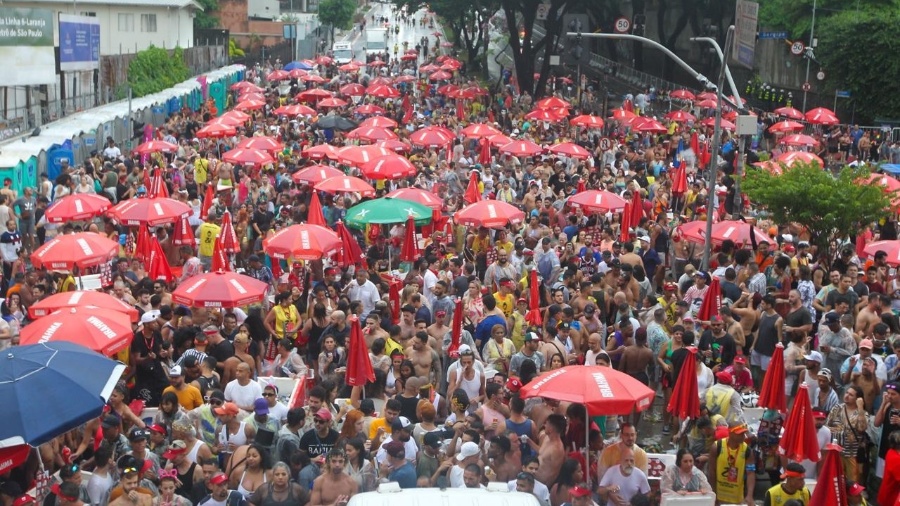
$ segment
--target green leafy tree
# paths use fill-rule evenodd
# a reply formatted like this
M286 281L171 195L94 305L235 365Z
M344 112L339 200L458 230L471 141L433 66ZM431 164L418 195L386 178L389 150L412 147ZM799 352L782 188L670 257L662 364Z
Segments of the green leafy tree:
M130 62L128 68L128 85L132 90L133 96L140 97L159 92L185 81L190 78L191 73L185 62L183 51L180 47L175 48L170 55L168 50L150 45L148 49L138 52Z
M345 29L350 28L356 9L356 2L353 0L322 0L319 4L318 18L321 23L331 25L331 39L334 40L334 32L335 28Z
M816 54L826 71L827 84L834 88L850 90L855 100L856 114L870 120L880 117L900 118L900 82L896 77L900 72L900 61L896 57L897 42L896 33L900 17L899 13L861 14L857 16L851 12L846 12L829 17L817 26L816 34L820 41Z
M816 5L816 36L825 35L820 23L833 16L848 15L855 17L863 15L874 14L881 15L893 13L900 7L900 0L869 0L857 2L848 2L844 0L759 0L760 6L758 17L760 30L771 31L781 30L788 31L792 39L808 39L812 23L813 5Z
M741 186L756 205L765 209L777 223L796 223L807 228L811 235L811 243L817 245L820 252L827 252L830 259L835 241L848 237L853 237L864 226L887 216L891 207L890 198L879 185L858 184L870 174L866 169L845 167L837 177L815 165L797 164L778 176L763 170L749 169Z
M198 9L195 13L194 22L194 29L209 29L219 27L219 20L216 14L219 8L218 0L197 0L197 3L202 7L202 11Z

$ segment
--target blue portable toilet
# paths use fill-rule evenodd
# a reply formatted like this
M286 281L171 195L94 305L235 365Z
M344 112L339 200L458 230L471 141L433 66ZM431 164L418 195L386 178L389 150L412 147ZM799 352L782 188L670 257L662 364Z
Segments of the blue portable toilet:
M63 145L53 144L47 151L47 171L49 179L52 181L61 174L61 161L65 159L69 162L70 166L75 166L74 153L71 144L71 140L66 140Z

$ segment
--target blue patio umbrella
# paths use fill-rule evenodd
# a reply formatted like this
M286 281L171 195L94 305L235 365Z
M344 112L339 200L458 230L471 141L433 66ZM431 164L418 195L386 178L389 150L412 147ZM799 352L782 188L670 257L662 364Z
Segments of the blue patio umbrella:
M19 437L32 446L37 446L100 415L126 365L96 353L80 345L62 341L14 347L0 352L0 403L4 408L3 420L0 424L0 442Z
M883 171L891 174L896 175L900 174L900 164L883 164L879 166Z
M292 61L283 67L284 70L288 71L296 69L307 70L311 70L313 67L310 65L303 62L297 61Z

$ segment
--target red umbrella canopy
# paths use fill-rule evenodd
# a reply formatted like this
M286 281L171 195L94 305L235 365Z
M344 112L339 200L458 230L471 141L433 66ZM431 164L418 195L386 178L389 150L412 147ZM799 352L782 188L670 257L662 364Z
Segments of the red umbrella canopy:
M790 119L799 120L805 120L804 114L799 110L792 107L782 107L774 110L773 112L778 115L786 117Z
M381 107L373 104L365 104L355 108L354 112L361 115L367 115L384 114L385 110ZM391 121L395 124L389 128L392 128L396 126L396 122ZM377 125L367 125L370 126L379 126ZM389 119L388 117L383 119ZM363 126L361 122L360 126Z
M686 122L693 121L696 119L693 115L685 111L677 110L669 113L665 115L665 119L672 121L681 122L681 123Z
M337 151L337 158L343 163L355 166L360 166L379 157L395 154L393 151L382 146L374 145L368 145L366 146L348 146L341 148Z
M405 236L400 255L401 261L413 263L421 257L421 252L418 246L418 240L416 236L415 223L414 219L411 215L407 221L405 229Z
M804 125L795 121L788 120L784 120L774 124L768 128L768 131L774 133L779 132L783 133L792 132L798 132L804 129Z
M536 102L535 109L555 109L562 108L567 109L572 107L570 103L560 98L554 96L542 99Z
M499 151L513 156L534 156L543 152L543 148L532 141L526 140L521 141L514 141L499 148Z
M299 184L314 185L332 177L338 177L346 175L341 170L325 165L314 165L301 169L292 175L292 179L295 183Z
M417 169L406 157L393 154L378 158L360 166L363 175L369 179L378 180L389 180L413 176L417 173Z
M110 356L128 347L134 334L129 316L122 312L105 310L97 307L70 307L61 309L22 328L20 335L20 345L26 345L60 341L66 341L81 345L106 356Z
M289 79L289 72L282 70L275 70L267 75L266 78L269 81L277 81Z
M359 127L347 133L347 138L354 139L360 139L366 141L372 142L380 140L395 140L399 137L393 132L384 128L378 127Z
M520 223L524 220L525 216L524 212L513 206L502 201L490 200L483 200L469 205L457 212L454 216L454 220L459 224L479 227L494 228L502 228L510 224Z
M551 123L561 121L567 116L564 114L560 114L558 109L534 109L525 115L525 118L534 121L539 121Z
M462 131L466 138L477 138L488 137L502 133L498 129L490 125L476 123L465 127Z
M298 224L281 229L265 241L263 246L265 251L276 259L318 260L336 253L341 249L341 240L334 232L327 228L319 225L303 224Z
M288 71L289 78L292 79L299 79L307 75L308 71L301 69L298 68Z
M734 131L736 127L734 123L723 118L722 118L720 122L720 128L727 131ZM711 128L715 127L715 118L707 118L701 122L702 125Z
M374 116L364 120L360 123L360 127L381 128L395 128L398 126L397 122L392 119L386 117L380 116Z
M84 268L97 266L103 264L117 256L119 247L118 243L102 235L91 232L82 232L80 233L59 235L36 249L31 256L32 265L37 268L45 267L49 270L61 270L70 271L75 267Z
M174 227L173 234L172 243L179 246L185 245L196 246L196 242L192 226L190 224L189 217L184 216L180 219Z
M818 156L813 153L802 151L791 151L783 153L777 157L776 157L774 161L789 167L797 163L801 163L808 164L812 163L817 164L820 168L824 168L824 161Z
M365 340L362 333L358 316L352 316L349 320L350 326L349 347L347 351L348 355L348 360L346 374L346 383L351 386L364 386L366 383L375 381L375 376Z
M338 160L338 148L335 147L329 144L320 144L303 150L303 155L308 158L313 159L319 159L328 158L334 160Z
M137 198L124 200L109 210L107 214L123 225L132 226L143 224L154 226L175 222L182 217L191 215L192 209L187 204L174 199L173 198Z
M249 121L251 118L251 116L243 112L236 110L232 110L225 113L217 119L232 119L238 121L242 123Z
M20 437L15 437L3 440L4 446L0 447L0 474L4 474L14 469L27 461L31 453L32 447L28 444Z
M340 177L331 178L315 185L314 188L317 190L329 193L360 193L364 196L373 196L375 192L374 188L366 182L356 177L348 176L338 176Z
M845 474L842 459L842 448L835 444L828 444L825 449L823 464L817 475L817 483L812 493L809 504L819 506L848 506L848 498Z
M776 410L780 412L786 411L785 381L784 354L784 347L782 343L777 343L776 348L765 374L758 403L760 407Z
M52 204L45 212L44 216L49 223L63 223L69 221L78 221L87 220L102 214L109 208L111 204L109 200L103 196L92 194L74 194L63 197Z
M239 142L236 147L242 149L257 150L272 153L283 150L284 149L284 145L273 137L263 136L247 137Z
M792 461L801 462L807 459L815 462L819 461L820 451L815 424L807 386L805 383L801 383L784 427L784 434L779 443L778 453Z
M695 363L695 359L697 352L696 347L688 347L690 354L682 363L687 365L681 367L677 378L668 404L666 408L668 412L681 419L690 418L695 419L700 416L700 405L698 384L698 380L695 367L691 367L687 366Z
M578 193L569 198L567 202L572 208L582 208L585 213L597 213L618 212L625 208L626 201L614 193L604 190L589 190L587 191Z
M148 277L152 280L161 280L169 283L175 279L165 254L157 238L153 237L150 243L150 252L148 272Z
M793 146L817 146L821 143L814 138L810 136L803 134L792 134L784 137L781 141L782 144Z
M220 138L232 136L236 134L236 129L234 126L217 123L213 123L211 124L207 124L196 132L196 136L199 138Z
M703 109L715 109L718 105L718 101L714 98L709 99L703 99L696 103L696 107Z
M692 221L690 222L683 223L676 228L676 232L673 239L676 243L682 239L699 244L705 244L705 235L706 221Z
M323 56L319 56L314 60L317 64L325 66L331 65L333 63L333 59L330 57L322 55Z
M338 264L342 267L347 267L352 265L361 266L366 264L365 256L362 251L360 244L345 225L344 223L339 221L337 224L337 233L341 240L342 245L340 253L337 257Z
M764 241L770 241L770 239L764 231L742 221L730 220L716 223L713 225L711 238L713 243L717 245L729 239L739 246L751 244L751 233L755 234L757 243Z
M665 133L669 130L657 120L650 118L635 118L631 124L632 128L640 132L655 133Z
M341 99L335 98L327 98L322 100L317 103L318 107L325 108L337 108L346 106L349 103Z
M356 83L351 83L341 87L339 91L342 95L347 96L363 96L366 92L366 88L360 84Z
M177 151L178 147L177 145L163 141L149 141L139 145L134 151L138 154L145 155L158 152L171 153Z
M443 70L439 70L433 73L429 76L429 80L434 81L448 80L452 78L452 75L448 72Z
M391 86L387 85L371 85L366 90L366 95L372 96L383 99L388 98L395 98L400 96L400 92L396 89Z
M839 123L839 120L832 110L820 107L809 111L804 115L807 121L813 124L830 125L834 125Z
M250 100L265 101L265 96L261 93L248 93L238 96L238 102L242 102Z
M206 123L207 126L216 125L236 128L244 123L234 116L229 116L227 114L211 120ZM232 110L232 112L241 112L239 111Z
M385 196L392 198L412 201L423 205L435 210L439 211L442 209L443 203L439 197L428 191L417 188L400 188L389 193Z
M326 79L320 76L311 74L308 74L301 77L301 80L308 83L314 83L318 84L325 83Z
M436 92L440 95L447 95L459 89L458 85L452 84L446 84L437 88Z
M638 117L633 112L621 108L617 109L613 109L609 118L621 121L625 120L629 120Z
M253 99L240 102L234 108L239 111L254 110L262 109L266 104L266 102L262 100L254 100Z
M412 145L428 148L437 148L444 147L452 141L454 136L450 134L444 129L437 127L424 127L411 134L409 138Z
M34 320L50 314L56 311L68 308L81 308L94 307L104 311L121 313L126 315L131 322L137 322L139 317L137 309L106 293L92 290L84 291L59 292L37 302L28 308L29 316Z
M249 276L230 272L212 272L192 277L179 285L172 293L172 298L174 302L192 307L221 308L231 308L244 306L260 302L264 299L268 285Z
M248 90L257 91L263 91L261 88L252 83L248 81L241 81L231 85L230 89L234 91L244 91Z
M672 92L669 95L671 98L683 100L687 100L691 101L696 99L695 94L685 89L680 89Z
M586 159L592 155L584 148L576 144L569 142L562 142L564 143L559 143L552 146L548 149L551 153L562 155L572 158L579 159Z
M275 159L268 153L264 151L253 149L236 148L226 152L222 155L222 159L227 162L237 165L245 165L260 166L274 163Z
M334 95L329 91L318 88L313 89L304 91L297 95L297 99L303 101L315 101L327 98L330 98Z
M642 411L650 407L655 396L655 391L649 388L639 381L624 373L609 368L597 366L568 366L544 373L523 387L520 391L521 398L541 397L585 405L590 416L603 415L628 414L634 410Z
M398 139L392 140L384 140L376 141L375 144L377 145L396 152L407 152L411 150L411 146L408 144Z
M718 276L713 276L697 314L697 318L701 321L708 321L718 316L722 303L722 292Z
M878 251L884 251L887 255L885 261L888 265L895 266L900 266L900 241L896 240L885 240L879 241L871 242L865 246L864 251L865 254L870 257L874 257Z

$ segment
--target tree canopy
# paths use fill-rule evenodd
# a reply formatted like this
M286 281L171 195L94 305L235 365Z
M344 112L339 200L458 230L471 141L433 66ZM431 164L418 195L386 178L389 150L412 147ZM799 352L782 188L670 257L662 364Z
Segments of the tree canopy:
M219 27L219 21L216 15L219 8L218 0L196 0L204 10L197 10L194 19L194 29L209 29Z
M742 188L749 196L754 204L764 209L778 223L796 223L806 228L811 235L811 243L817 245L820 252L832 252L832 245L838 240L854 236L866 225L889 215L891 203L889 196L880 185L859 184L870 175L866 169L845 167L837 177L815 165L796 164L779 175L774 175L765 170L749 169L742 184Z
M356 10L356 2L353 0L322 0L319 4L318 18L321 23L332 25L332 34L335 28L346 29L350 27Z

